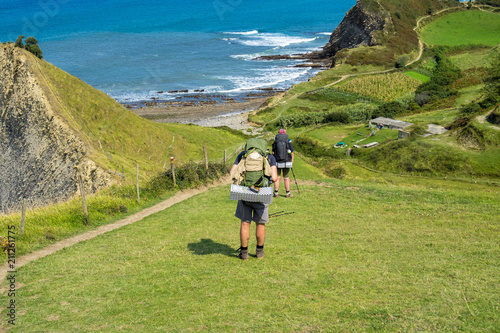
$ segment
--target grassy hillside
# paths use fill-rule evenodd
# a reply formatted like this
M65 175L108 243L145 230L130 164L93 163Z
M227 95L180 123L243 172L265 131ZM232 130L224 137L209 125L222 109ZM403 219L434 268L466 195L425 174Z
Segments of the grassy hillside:
M54 204L47 207L29 207L26 216L26 234L18 236L19 243L17 248L19 256L57 241L95 228L138 211L172 195L180 189L196 186L218 178L228 171L222 163L225 148L229 160L247 138L235 131L178 124L160 124L141 118L125 108L108 96L43 60L39 59L23 50L17 49L28 59L27 64L38 80L39 85L47 97L50 106L85 144L88 157L102 168L116 174L121 174L124 170L124 177L114 176L117 184L98 193L87 193L88 219L83 214L80 195L66 202ZM20 228L20 212L0 217L0 238L7 236L7 226L14 225ZM177 187L167 181L172 179L164 170L170 171L170 156L175 157ZM205 144L210 163L209 171L199 165L203 160L203 148ZM139 185L141 201L137 203L136 182L136 165L139 164Z
M165 166L169 167L170 156L175 156L176 164L179 165L203 159L203 145L207 145L208 155L211 160L222 160L224 148L231 153L244 141L244 137L225 130L184 125L155 123L138 116L105 94L93 88L77 78L70 75L47 62L36 58L28 54L31 59L30 64L36 75L53 108L72 127L75 132L88 146L91 158L99 165L105 169L121 171L122 166L128 178L134 179L137 162L140 166L142 177L150 177L161 171Z
M491 46L495 46L500 42L499 38L500 24L500 15L476 10L453 13L437 19L425 26L421 33L421 37L424 43L431 45L444 45L453 46L471 44L481 44Z
M450 26L436 26L435 33L439 38L437 47L425 50L422 59L410 66L396 70L388 70L383 67L341 65L321 73L316 77L289 90L286 95L251 117L253 121L263 124L270 130L285 126L294 138L297 149L314 160L327 173L341 177L355 177L350 163L362 163L366 167L386 172L460 178L475 177L490 179L498 179L499 156L495 152L500 150L500 129L494 125L475 121L464 127L455 127L445 134L423 137L430 123L447 127L466 114L462 109L483 98L485 83L490 81L491 68L499 54L499 48L485 45L448 45L451 27L467 20L469 36L481 36L476 43L465 39L466 43L479 44L487 40L500 42L499 37L491 32L496 26L499 15L477 11L469 11L439 15L435 22L448 22ZM397 143L398 131L385 129L372 131L367 125L367 121L378 116L393 118L414 124L412 138ZM378 147L368 149L357 149L348 157L345 149L338 149L333 146L341 141L347 144L347 148L372 142L381 143ZM495 106L479 110L469 117L481 119ZM424 31L433 26L434 22L427 24Z
M493 332L500 324L496 311L500 293L498 282L500 262L497 213L499 209L498 188L476 184L416 181L392 177L392 183L328 180L319 185L302 186L300 194L291 199L277 198L270 207L271 212L285 211L296 213L271 219L267 229L264 260L255 260L255 238L250 239L250 260L242 262L234 251L239 245L239 221L233 216L236 202L228 201L228 187L213 189L136 223L36 261L18 270L18 282L23 284L17 292L18 315L14 332L115 332L130 331L153 332L186 332L193 331L216 332L439 332Z

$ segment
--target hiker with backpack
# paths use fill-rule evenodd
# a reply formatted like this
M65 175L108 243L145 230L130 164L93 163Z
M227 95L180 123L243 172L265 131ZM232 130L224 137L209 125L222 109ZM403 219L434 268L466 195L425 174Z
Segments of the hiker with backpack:
M277 163L278 180L274 184L274 197L279 197L279 178L282 174L286 193L286 197L289 198L293 196L290 190L290 179L289 175L294 159L294 151L292 143L284 129L280 129L278 134L276 135L275 140L272 146L272 151Z
M235 184L241 185L248 189L257 193L270 186L270 182L275 182L278 178L277 174L276 161L273 155L268 154L267 143L264 139L251 138L247 142L244 149L237 157L230 171L231 177ZM256 257L261 260L264 256L265 226L269 220L268 203L248 201L244 198L238 201L235 216L240 219L241 223L240 228L240 239L239 258L245 260L249 258L248 250L248 246L250 235L250 225L253 220L256 224ZM269 192L269 196L272 202L271 192Z

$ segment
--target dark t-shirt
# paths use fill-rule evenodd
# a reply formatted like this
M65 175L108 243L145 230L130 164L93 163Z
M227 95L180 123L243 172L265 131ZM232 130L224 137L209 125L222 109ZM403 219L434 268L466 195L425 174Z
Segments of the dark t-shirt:
M268 161L271 167L274 166L276 166L276 160L274 156L270 154L268 156ZM243 156L245 155L246 151L242 151L237 157L234 163L236 165L240 162Z

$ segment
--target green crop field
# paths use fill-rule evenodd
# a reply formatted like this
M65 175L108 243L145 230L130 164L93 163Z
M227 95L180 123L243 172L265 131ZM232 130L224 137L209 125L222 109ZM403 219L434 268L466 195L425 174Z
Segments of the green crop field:
M409 76L411 78L418 80L422 82L426 82L430 80L430 77L416 72L414 71L408 71L404 73Z
M406 94L415 90L421 83L419 79L416 79L402 73L394 73L390 74L382 74L357 77L339 85L338 89L353 93L360 95L368 96L385 101L391 101Z
M447 45L451 46L473 44L482 44L490 46L494 46L500 42L500 15L475 10L471 11L467 11L450 14L440 18L425 26L421 34L422 40L429 45Z
M20 268L17 274L18 289L16 293L17 321L11 332L251 332L333 332L494 331L500 324L498 305L500 301L498 232L499 188L484 185L435 181L403 184L394 176L391 184L327 180L321 185L306 185L291 199L277 198L270 207L270 212L285 211L293 214L271 219L268 225L264 260L254 258L255 239L250 240L250 261L240 261L234 251L239 245L239 221L233 216L236 203L228 200L228 186L215 188L138 222L69 248Z

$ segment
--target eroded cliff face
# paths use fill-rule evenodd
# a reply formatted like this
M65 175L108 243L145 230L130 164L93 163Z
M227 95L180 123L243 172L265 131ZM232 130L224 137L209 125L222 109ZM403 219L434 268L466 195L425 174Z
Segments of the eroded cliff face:
M108 175L87 157L86 147L49 103L36 77L29 66L35 66L27 53L11 45L0 45L0 212L5 212L19 207L24 198L31 206L53 203L76 195L78 190L77 179L78 171L84 176L86 192L93 192L106 185L110 181Z
M379 44L378 35L385 30L391 25L390 19L383 16L383 11L381 7L375 11L367 8L362 0L358 0L355 6L349 10L342 21L334 31L330 37L329 43L314 57L320 59L331 59L339 51L345 48L354 48L362 45L373 46Z

